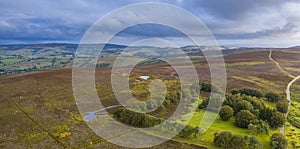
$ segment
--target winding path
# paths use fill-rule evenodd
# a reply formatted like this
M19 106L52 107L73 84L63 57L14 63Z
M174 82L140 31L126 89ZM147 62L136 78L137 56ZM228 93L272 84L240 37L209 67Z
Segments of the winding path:
M272 56L272 50L270 50L269 57L270 60L275 63L275 64L280 71L291 78L295 78L296 77L287 72L283 69L281 67L278 62L273 59Z
M300 79L300 75L296 77L287 72L280 67L279 63L272 58L272 52L270 49L269 58L270 60L275 63L278 69L283 73L291 78L292 78L294 79L290 81L287 86L286 91L286 99L287 99L289 104L288 107L288 111L285 115L286 120L287 119L290 107L290 101L291 103L290 94L290 88L293 83L299 79ZM284 135L285 134L285 130L284 127L286 126L282 126L280 129L280 133Z

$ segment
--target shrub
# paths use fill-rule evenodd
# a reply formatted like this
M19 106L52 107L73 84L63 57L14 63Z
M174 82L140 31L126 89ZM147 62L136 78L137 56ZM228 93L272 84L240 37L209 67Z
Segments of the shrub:
M221 119L225 121L229 120L234 114L234 112L232 108L228 106L223 106L220 110L219 114Z
M185 126L177 136L183 138L187 138L192 136L196 136L197 133L198 135L198 132L199 128L197 127L193 127L189 125Z
M265 121L269 122L272 116L272 113L275 111L269 108L265 108L261 110L260 111L260 119L261 119Z
M277 111L273 112L271 117L269 121L269 125L274 128L277 128L283 126L285 122L285 118L283 114Z
M233 135L232 133L228 131L223 131L225 132L217 133L214 135L214 144L219 147L226 148L237 148L242 149L246 147L246 142L244 138L240 135Z
M261 144L257 139L255 136L249 136L251 137L246 136L245 138L247 141L247 145L249 149L256 149L261 148Z
M287 140L286 139L282 134L278 133L274 133L271 137L270 142L271 147L272 145L272 149L286 149L288 146Z
M215 85L210 84L212 83L205 82L201 82L200 85L201 86L200 91L209 92L211 92L220 93L221 91L219 87Z
M246 110L251 111L253 108L252 104L250 102L243 100L240 101L236 104L234 106L234 112L235 114L241 111L242 110Z
M223 102L221 96L217 94L212 94L211 96L203 100L201 104L197 107L200 109L208 108L206 109L213 112L218 112L218 109L221 107ZM211 107L207 108L209 104L210 102L210 106Z
M236 126L237 126L241 128L248 128L248 124L249 125L251 121L256 119L256 116L249 111L247 110L243 110L239 112L238 112L236 116L235 122Z
M253 120L253 122L252 120L248 126L248 130L253 133L259 134L263 133L268 135L269 133L269 127L268 123L262 120Z
M243 88L243 89L236 90L232 90L231 93L234 94L239 94L237 93L244 94L250 96L254 96L258 98L264 97L263 96L263 95L261 91L254 89Z
M138 127L144 128L145 127L152 127L159 124L163 122L163 120L152 116L144 113L139 113L127 110L128 109L118 109L112 114L114 114L114 118L119 121L124 123Z
M277 112L278 111L282 113L287 113L288 109L288 101L278 101L276 105Z
M282 98L279 94L278 94L271 92L269 92L265 94L265 98L269 101L272 102L276 102L283 99Z
M214 144L219 147L228 148L232 147L232 143L231 143L233 135L232 134L232 133L228 131L223 131L225 132L217 133L214 135Z

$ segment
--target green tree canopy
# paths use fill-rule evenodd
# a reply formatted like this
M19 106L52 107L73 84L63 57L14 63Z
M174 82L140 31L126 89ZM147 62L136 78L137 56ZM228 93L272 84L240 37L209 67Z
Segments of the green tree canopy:
M269 125L274 128L277 128L283 126L285 122L285 118L283 114L277 111L273 112L271 117L269 121Z
M235 118L235 122L236 126L237 126L241 128L248 128L248 124L249 125L251 121L256 119L256 116L254 114L247 110L240 110L242 111L238 112Z
M253 109L253 105L249 102L244 100L239 101L236 105L235 103L234 109L234 112L235 114L241 111L242 110L246 110L251 111Z
M265 94L265 98L269 101L272 102L276 102L283 99L282 98L279 94L278 94L271 92L269 92Z
M268 135L269 133L269 127L268 123L262 120L260 120L254 119L256 120L252 120L248 126L248 130L253 133L259 134L263 133Z
M286 138L281 134L279 133L275 133L271 136L270 143L271 147L272 145L272 149L287 149L288 145Z
M242 89L236 90L232 90L231 93L234 94L239 94L237 93L244 94L250 96L254 96L258 98L264 97L263 96L263 95L261 91L255 89L243 88Z
M288 109L288 104L289 106L288 101L284 100L286 101L278 101L276 105L276 109L280 112L283 113L287 113Z
M219 114L221 119L225 121L229 120L234 114L234 112L232 108L228 106L223 106L220 110Z

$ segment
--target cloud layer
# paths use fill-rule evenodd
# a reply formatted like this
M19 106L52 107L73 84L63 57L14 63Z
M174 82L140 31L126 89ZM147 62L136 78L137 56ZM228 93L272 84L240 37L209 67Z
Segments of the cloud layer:
M296 0L228 0L224 1L216 0L192 0L186 1L180 0L174 1L168 0L156 1L176 5L185 9L195 15L205 23L215 36L220 45L245 46L255 46L284 47L300 45L300 2ZM0 15L0 44L25 43L62 42L69 42L78 43L88 28L100 18L107 13L122 6L136 3L142 1L132 0L127 1L119 0L114 1L104 0L100 1L94 0L87 1L81 0L68 1L50 0L41 1L35 0L18 0L14 1L0 1L1 12ZM175 40L180 40L176 32L172 32L166 28L160 28L148 26L144 27L136 27L131 31L121 35L120 40L131 38L160 36ZM193 29L193 25L188 22L182 22L188 29ZM163 14L165 10L157 10L156 15ZM111 22L111 26L117 25L118 21ZM128 20L134 19L134 16L126 16ZM153 34L156 32L160 32L160 34Z

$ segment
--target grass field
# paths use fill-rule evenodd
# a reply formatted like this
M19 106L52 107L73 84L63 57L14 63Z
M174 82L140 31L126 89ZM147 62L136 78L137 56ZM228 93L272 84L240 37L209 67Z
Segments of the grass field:
M227 131L231 131L234 134L240 134L244 136L248 135L249 136L256 136L258 140L259 140L263 147L264 148L271 148L271 146L269 144L269 140L270 136L262 134L257 135L250 132L246 129L243 129L235 126L234 118L232 118L228 121L225 122L223 121L218 117L206 132L198 137L193 141L199 141L199 144L204 144L209 148L217 148L213 145L212 141L213 143L214 134L217 132ZM200 123L205 111L203 110L200 111L195 113L195 114L193 118L190 122L191 125L198 126ZM270 134L272 134L275 132L279 132L279 129L275 130L270 129Z
M300 109L300 96L299 91L300 93L300 88L299 81L297 81L291 88L291 106L289 112L288 120L286 130L287 131L286 136L288 139L290 148L300 148Z

